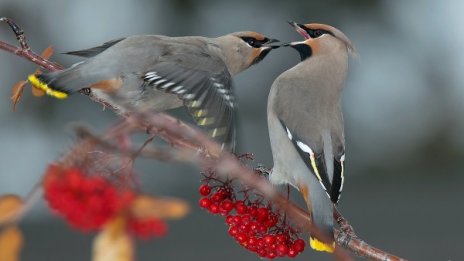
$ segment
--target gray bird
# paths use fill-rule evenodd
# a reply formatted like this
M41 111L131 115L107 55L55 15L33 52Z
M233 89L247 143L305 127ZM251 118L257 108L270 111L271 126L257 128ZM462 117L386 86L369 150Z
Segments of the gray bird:
M108 42L93 48L65 53L82 57L87 59L61 71L29 76L28 78L32 85L43 90L48 94L56 98L63 99L69 95L78 91L91 94L115 107L121 113L133 111L153 110L157 112L185 105L197 124L207 129L210 136L233 148L235 141L234 115L235 103L231 77L259 62L273 49L280 46L270 44L278 41L255 32L234 32L214 39L199 36L173 37L154 35L133 36Z
M313 223L333 240L333 207L338 201L343 187L344 177L345 144L344 135L343 117L341 109L341 95L347 72L349 53L355 51L349 39L340 31L334 27L322 24L298 24L294 22L289 22L306 40L287 44L300 53L301 61L297 65L281 74L274 82L271 88L268 100L268 124L274 164L270 179L273 184L290 184L298 189L302 193L312 217ZM326 244L311 236L310 245L315 250L332 252L335 244Z

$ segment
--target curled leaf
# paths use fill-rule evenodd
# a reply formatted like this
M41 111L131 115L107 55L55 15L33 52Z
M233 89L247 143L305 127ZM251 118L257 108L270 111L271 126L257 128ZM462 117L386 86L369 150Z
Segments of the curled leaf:
M31 91L32 89L32 93L34 97L41 97L45 95L45 91L44 91L41 89L37 88L33 86L32 85Z
M189 208L188 204L184 201L179 199L171 198L155 198L147 195L143 195L137 197L132 204L131 208L132 214L134 217L142 219L147 218L174 219L178 219L183 217L189 212Z
M27 82L23 80L18 82L12 87L10 100L11 100L13 107L13 111L15 111L17 103L19 102L22 96L24 88Z
M106 225L104 229L98 234L93 243L93 261L130 261L134 260L134 250L133 243L131 237L127 233L125 227L126 220L122 217L117 217Z
M14 219L20 210L23 205L23 201L19 196L13 195L5 195L0 197L0 225L5 223L10 222Z
M49 59L53 54L53 48L50 44L41 54L41 57L45 59ZM33 86L31 88L33 96L38 97L45 95L45 91L42 90ZM40 74L41 72L40 68L37 68L35 72L32 74Z
M52 46L50 45L41 53L41 57L45 59L49 59L53 54L54 51ZM36 73L39 72L37 69Z
M23 236L20 230L15 226L9 226L0 231L0 261L18 261L20 252L23 242Z

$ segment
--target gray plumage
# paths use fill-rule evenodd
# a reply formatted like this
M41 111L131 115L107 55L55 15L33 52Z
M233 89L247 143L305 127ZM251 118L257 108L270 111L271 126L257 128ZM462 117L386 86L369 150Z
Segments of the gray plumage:
M109 103L122 112L151 110L159 112L185 105L197 124L206 128L211 136L233 148L235 141L234 115L235 111L235 99L232 86L232 76L244 70L265 56L274 46L268 46L273 40L254 32L239 32L215 38L209 38L196 36L180 37L171 37L155 35L133 36L108 42L100 46L84 50L66 53L89 58L62 71L39 75L36 77L52 89L71 94L85 88L89 88L95 96ZM255 40L249 44L249 38Z
M268 122L274 165L270 178L271 182L275 184L291 184L302 192L306 189L309 193L305 199L312 214L313 222L328 235L333 238L333 204L337 203L343 184L344 139L343 118L341 107L341 95L346 75L348 63L348 49L346 44L334 34L340 32L334 28L323 25L328 32L314 38L308 37L307 41L290 43L290 46L298 50L303 60L294 67L281 74L274 82L271 88L268 101ZM312 24L299 27L308 30L316 30L321 26Z

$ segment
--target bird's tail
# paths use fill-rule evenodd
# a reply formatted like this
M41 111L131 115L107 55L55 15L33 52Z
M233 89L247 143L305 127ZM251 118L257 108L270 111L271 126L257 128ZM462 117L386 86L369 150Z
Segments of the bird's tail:
M79 71L72 67L70 68L59 71L42 74L35 75L33 74L28 76L28 81L36 88L43 90L46 94L58 99L64 99L68 97L68 95L78 91L85 86L83 82L82 83L83 79L80 74Z
M310 184L309 191L311 203L311 208L313 224L330 239L330 243L325 243L316 238L311 235L310 240L309 239L311 248L317 251L323 251L332 253L335 248L335 243L333 231L334 226L333 211L334 206L332 202L322 187L318 182L313 182L317 184Z

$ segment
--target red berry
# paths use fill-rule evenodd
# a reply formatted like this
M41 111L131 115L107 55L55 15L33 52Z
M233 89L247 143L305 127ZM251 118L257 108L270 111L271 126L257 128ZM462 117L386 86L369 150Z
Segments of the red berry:
M264 222L264 221L268 220L269 216L269 210L266 208L265 208L262 207L257 209L256 219L260 222Z
M238 215L234 216L233 217L233 224L237 225L241 224L241 217Z
M207 209L211 206L212 203L210 199L206 198L201 198L199 202L200 207Z
M299 251L297 251L292 247L290 247L287 253L288 256L292 258L296 257L298 255Z
M245 233L242 233L240 232L235 235L235 239L240 243L246 242L248 239L248 238Z
M265 221L265 225L269 227L274 227L277 223L278 221L278 217L275 215L270 215L267 221Z
M259 251L257 252L259 256L263 258L267 256L267 251L264 249L259 249L261 250L257 250Z
M237 201L235 205L235 208L238 214L246 214L248 210L247 206L242 202L244 201Z
M248 245L250 246L254 246L256 249L258 241L256 237L250 237L248 240Z
M223 197L221 193L220 192L216 192L211 196L211 200L214 202L221 202L223 199Z
M249 225L251 222L251 217L248 215L243 215L241 219L241 223L247 225Z
M286 235L282 234L278 234L277 236L276 234L276 239L277 243L285 244L287 241L288 237Z
M257 237L257 248L260 249L264 249L266 245L263 239L264 238L259 237L258 239Z
M230 227L234 222L233 221L234 217L230 215L229 214L226 218L226 222Z
M209 209L210 213L215 214L219 213L219 206L216 204L211 204L209 207Z
M288 247L284 244L279 244L276 249L277 253L280 257L285 257L283 256L287 255L288 251Z
M222 200L220 207L221 207L221 211L223 211L227 213L228 213L234 208L234 204L231 200L227 199L226 198L223 202Z
M268 245L270 246L271 244L272 246L273 242L274 244L276 239L275 236L272 235L268 235L264 237L264 242Z
M300 252L304 251L305 245L305 241L301 239L297 239L292 245L292 247L296 250L294 251Z
M272 244L268 246L268 249L273 252L274 251L277 249L277 245L276 244Z
M248 234L250 232L250 228L249 225L241 224L239 228L240 228L240 231L246 234Z
M267 258L272 259L273 259L277 256L276 253L272 252L268 252L266 256Z
M218 193L222 196L223 200L225 198L229 198L230 196L230 192L226 191L226 190L221 188L221 189L218 190Z
M239 229L235 226L233 226L229 228L229 231L228 231L231 236L234 237L239 233Z
M249 213L252 217L256 217L258 212L258 208L255 206L251 206L248 211Z
M258 231L262 234L266 234L268 230L268 226L267 228L265 225L261 225L258 227Z
M259 225L258 223L253 221L252 223L251 221L250 225L249 223L250 229L251 232L256 234L258 231Z
M203 196L208 196L211 192L211 187L207 186L209 185L203 184L205 185L200 186L199 193Z

